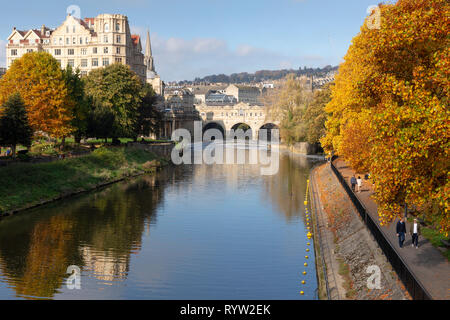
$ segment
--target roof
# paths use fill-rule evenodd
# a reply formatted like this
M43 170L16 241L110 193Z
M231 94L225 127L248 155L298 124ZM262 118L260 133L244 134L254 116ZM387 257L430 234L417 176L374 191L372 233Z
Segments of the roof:
M226 86L214 85L210 85L212 86L196 86L192 87L192 93L195 95L199 95L206 94L210 91L216 91L225 90L226 88Z
M139 44L140 40L140 36L138 35L131 35L131 38L134 45L137 46Z

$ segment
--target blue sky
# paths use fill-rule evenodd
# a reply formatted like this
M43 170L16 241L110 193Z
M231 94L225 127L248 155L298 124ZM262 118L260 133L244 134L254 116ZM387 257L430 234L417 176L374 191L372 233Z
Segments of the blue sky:
M367 8L371 5L378 4L379 0L193 0L80 0L60 1L41 0L37 1L9 1L2 4L0 15L0 66L5 66L5 42L14 26L20 29L38 28L43 24L50 27L57 27L65 19L67 6L79 5L82 17L94 17L101 13L120 13L128 16L132 31L144 36L147 28L151 31L152 45L157 71L165 81L192 79L210 74L242 72L252 72L263 69L296 68L306 66L314 67L339 64L367 14Z

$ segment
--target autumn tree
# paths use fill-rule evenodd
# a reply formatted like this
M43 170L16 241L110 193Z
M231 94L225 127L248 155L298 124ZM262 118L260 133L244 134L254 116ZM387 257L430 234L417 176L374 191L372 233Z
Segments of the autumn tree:
M331 98L331 92L330 85L326 85L322 90L315 91L311 101L308 103L303 119L305 123L306 129L306 141L312 144L318 143L321 138L325 135L326 131L325 127L325 123L327 119L327 114L325 110L325 106L330 102Z
M19 93L16 93L11 95L0 109L0 145L6 145L11 146L13 157L16 157L16 145L21 144L27 147L31 146L31 141L33 132L29 124L27 114L24 103Z
M352 43L339 70L332 93L332 99L325 109L331 115L326 124L327 136L320 141L329 150L334 150L350 162L351 166L368 168L374 180L381 221L387 223L400 214L405 203L416 205L429 221L439 222L442 232L447 233L450 229L449 205L450 137L449 104L450 36L449 2L445 0L400 0L393 4L378 5L381 16L380 28L373 28L366 21ZM353 153L355 149L365 151ZM427 207L436 208L431 211Z
M15 60L4 76L0 80L0 104L4 104L12 92L19 92L25 103L29 122L34 131L41 131L46 133L53 137L58 138L69 135L73 129L71 125L73 118L73 102L69 95L60 65L50 54L43 52L33 52L23 55L20 59Z
M134 137L136 134L138 115L138 110L143 98L143 93L141 80L138 77L128 66L120 64L114 64L103 68L99 68L90 72L86 79L85 93L91 97L95 105L101 108L108 110L114 116L114 121L111 136L115 139L122 137Z

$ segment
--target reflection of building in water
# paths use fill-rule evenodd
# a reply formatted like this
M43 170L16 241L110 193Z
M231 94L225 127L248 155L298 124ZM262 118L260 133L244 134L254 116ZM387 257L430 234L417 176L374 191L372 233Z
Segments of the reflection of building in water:
M129 270L129 254L124 254L120 256L117 256L117 253L109 251L99 251L87 246L82 246L80 250L85 266L83 269L87 271L92 271L95 278L100 280L107 281L111 282L124 279L126 278Z

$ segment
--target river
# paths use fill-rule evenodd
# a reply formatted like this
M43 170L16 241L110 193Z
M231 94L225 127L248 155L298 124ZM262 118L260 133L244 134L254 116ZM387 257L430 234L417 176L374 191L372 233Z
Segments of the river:
M271 176L261 176L259 165L242 164L228 165L184 165L166 168L154 176L144 176L114 185L92 193L57 202L0 220L0 299L282 299L317 299L313 244L307 246L304 200L308 175L313 162L304 157L281 155L278 174ZM66 284L67 268L73 265L81 269L80 288L69 289Z

